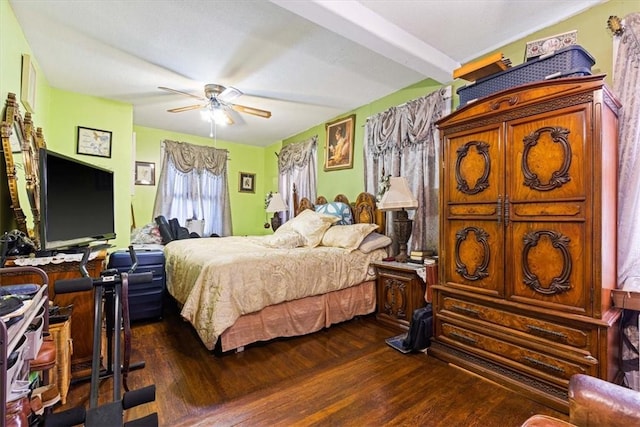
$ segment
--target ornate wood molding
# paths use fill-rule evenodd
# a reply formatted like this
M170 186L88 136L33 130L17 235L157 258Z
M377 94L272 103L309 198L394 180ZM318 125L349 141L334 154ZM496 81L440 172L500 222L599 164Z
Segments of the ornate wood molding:
M548 230L539 231L527 233L524 238L524 246L522 254L522 266L524 274L524 283L536 292L545 295L556 295L568 291L571 287L569 280L572 268L572 263L570 253L568 246L571 240L568 237L556 232ZM543 286L540 282L539 278L532 272L528 262L528 256L531 249L537 245L542 237L550 238L552 247L559 251L563 260L563 268L560 276L555 277L547 287Z
M23 146L27 137L25 133L24 124L19 108L18 102L14 93L9 93L5 105L5 112L2 124L1 134L8 184L11 203L11 208L15 216L17 229L29 235L27 224L26 217L20 205L18 187L18 179L11 144L11 137L14 132L19 141L21 147Z
M490 260L490 249L488 241L488 233L484 230L477 227L466 227L456 233L455 259L456 267L456 272L458 273L467 280L476 281L489 276L488 267ZM467 267L463 262L460 256L460 246L467 238L470 233L475 234L475 239L481 246L483 250L483 259L481 264L476 269L475 274L470 274Z
M477 194L485 190L489 185L488 179L490 174L491 164L489 154L489 144L482 141L471 141L458 148L457 153L457 157L455 167L455 175L457 183L457 189L463 193L470 195ZM470 188L468 183L461 173L461 166L464 159L468 154L471 146L475 147L478 154L482 156L484 161L484 166L482 175L477 180L474 187Z
M560 187L564 184L571 180L569 173L569 169L571 165L571 147L568 141L569 130L562 127L543 127L524 137L523 141L524 147L521 166L524 177L524 185L539 191L549 191ZM529 166L528 159L530 153L533 147L537 145L542 134L549 133L554 143L559 143L564 153L562 160L562 164L559 170L553 172L548 183L542 184L537 174L533 172Z

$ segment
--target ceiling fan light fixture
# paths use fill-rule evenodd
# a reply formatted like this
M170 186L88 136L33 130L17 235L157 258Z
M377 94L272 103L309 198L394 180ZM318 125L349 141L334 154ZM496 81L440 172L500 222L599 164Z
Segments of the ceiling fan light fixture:
M206 84L204 90L205 94L204 98L199 96L162 86L158 86L159 89L195 98L207 103L169 109L167 111L173 113L177 113L194 110L200 110L201 118L211 124L222 125L233 125L234 121L231 114L231 110L264 118L271 118L271 112L269 111L228 102L243 94L240 90L232 87L226 87L216 84Z
M201 116L205 121L210 122L214 122L215 124L224 126L229 125L233 123L229 115L225 112L223 108L219 106L208 106L201 110Z

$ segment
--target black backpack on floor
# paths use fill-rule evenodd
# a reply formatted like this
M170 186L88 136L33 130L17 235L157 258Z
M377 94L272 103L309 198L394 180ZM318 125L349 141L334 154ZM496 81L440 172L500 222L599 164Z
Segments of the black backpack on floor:
M407 336L403 341L403 346L406 350L417 351L421 351L429 347L433 331L433 318L432 305L428 303L425 307L419 308L414 311Z

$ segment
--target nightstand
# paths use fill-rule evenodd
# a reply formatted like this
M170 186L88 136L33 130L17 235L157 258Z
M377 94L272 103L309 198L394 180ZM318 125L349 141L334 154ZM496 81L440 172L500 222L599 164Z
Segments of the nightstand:
M371 264L377 269L377 278L376 282L377 292L377 304L376 319L382 322L399 329L408 330L414 310L423 307L430 298L425 280L419 273L424 266L418 264L380 261L376 261ZM430 277L436 270L438 265L426 266L427 272L425 276Z

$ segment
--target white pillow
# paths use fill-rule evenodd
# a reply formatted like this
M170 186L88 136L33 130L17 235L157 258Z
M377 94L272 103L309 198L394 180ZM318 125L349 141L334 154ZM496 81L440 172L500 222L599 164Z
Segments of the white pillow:
M377 249L384 248L388 246L392 243L392 239L385 235L380 234L376 232L372 232L362 241L358 249L365 253L369 253Z
M298 233L292 230L271 235L261 236L260 243L268 247L279 249L292 249L298 247L304 246L306 242L304 238Z
M368 235L379 227L375 224L369 224L361 223L363 224L341 225L334 225L327 230L322 238L322 245L324 246L339 247L351 250L357 249L365 238Z
M305 246L310 247L315 247L319 245L326 230L333 224L339 220L339 217L317 213L312 210L307 209L302 212L292 219L288 221L276 230L275 234L279 234L294 231L300 234L305 240Z

